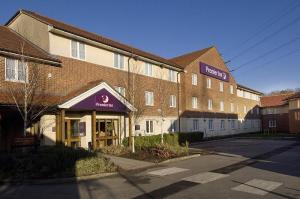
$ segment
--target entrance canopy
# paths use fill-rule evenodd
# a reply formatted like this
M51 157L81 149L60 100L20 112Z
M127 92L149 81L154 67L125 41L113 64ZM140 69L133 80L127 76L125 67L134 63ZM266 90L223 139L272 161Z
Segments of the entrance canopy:
M136 108L135 108L121 95L114 89L106 83L104 82L103 82L98 85L73 98L62 104L58 106L59 108L72 110L83 111L88 111L93 110L105 112L125 112L136 111Z

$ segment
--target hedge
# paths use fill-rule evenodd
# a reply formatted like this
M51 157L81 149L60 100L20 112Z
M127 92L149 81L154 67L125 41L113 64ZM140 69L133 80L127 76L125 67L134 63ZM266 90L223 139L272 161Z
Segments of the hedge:
M182 145L186 143L187 142L189 143L201 141L203 138L203 132L190 132L188 133L172 133L164 134L164 143L174 146L178 145ZM151 147L161 143L161 134L157 134L159 135L141 136L136 136L135 139L135 146L138 147ZM124 138L122 142L124 146L128 146L128 142L129 138L127 137L125 138Z

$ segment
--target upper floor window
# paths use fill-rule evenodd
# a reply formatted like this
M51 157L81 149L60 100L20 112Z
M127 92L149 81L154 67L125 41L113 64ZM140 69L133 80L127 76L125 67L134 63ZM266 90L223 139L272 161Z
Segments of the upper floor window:
M116 53L114 53L114 66L115 68L124 69L124 56Z
M209 99L208 102L208 110L212 110L213 108L213 103L211 99Z
M154 104L154 96L153 92L145 91L145 102L146 106L153 106Z
M230 93L233 94L234 94L234 89L233 85L230 85Z
M192 77L192 85L197 85L197 74L194 74L193 72Z
M222 82L220 82L220 92L223 92L224 90L224 83Z
M176 107L176 95L170 95L170 107Z
M209 78L207 78L207 88L211 89L211 79Z
M82 43L77 41L72 40L71 43L71 55L73 58L77 58L83 60L85 60L85 44Z
M192 97L192 107L193 109L197 109L198 107L198 102L197 97Z
M222 101L220 101L220 111L224 111L224 102Z
M169 81L177 82L176 81L176 71L170 70L169 71Z
M5 80L9 81L22 82L26 82L27 80L27 75L28 73L27 68L27 64L24 62L20 60L18 60L6 58L5 61Z
M145 63L144 68L144 74L148 76L152 76L152 71L153 69L152 64L148 63Z
M115 87L115 88L117 91L119 93L123 96L125 96L125 88L123 87Z

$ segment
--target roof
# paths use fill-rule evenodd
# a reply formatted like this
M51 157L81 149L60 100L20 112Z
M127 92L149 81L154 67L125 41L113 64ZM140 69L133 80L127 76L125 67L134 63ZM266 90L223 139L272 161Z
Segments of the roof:
M160 62L181 69L182 67L175 63L167 59L161 57L157 55L152 54L128 45L126 45L110 39L94 33L89 32L84 30L65 23L56 20L39 14L35 12L24 10L20 10L5 24L7 25L11 23L18 14L23 13L28 15L46 24L58 29L62 30L66 32L80 36L109 46L123 50L129 53L130 53Z
M242 85L241 84L237 84L237 87L241 89L249 91L257 94L262 95L263 93L258 91Z
M171 61L176 63L180 65L184 68L189 64L191 63L198 58L214 47L212 47L214 46L203 49L191 52L180 56L169 59Z
M287 102L286 103L286 98L289 98L287 97L294 95L292 94L278 94L280 95L265 96L261 97L261 106L264 107L269 107L282 106L286 104Z
M11 29L5 26L0 26L0 51L2 51L19 55L23 55L32 57L36 58L60 63L60 60L51 55L37 46L33 44L17 33Z
M296 99L299 98L300 100L300 92L298 92L296 93L291 95L286 98L286 100Z

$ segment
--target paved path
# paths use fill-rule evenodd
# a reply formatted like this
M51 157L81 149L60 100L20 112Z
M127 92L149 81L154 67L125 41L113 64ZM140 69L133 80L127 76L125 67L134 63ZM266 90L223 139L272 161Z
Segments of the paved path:
M0 198L20 198L24 199L29 198L60 198L64 199L69 198L85 198L89 199L100 198L212 198L216 199L221 198L245 198L250 199L265 198L270 199L289 198L300 198L300 143L295 141L284 141L237 139L207 143L203 143L194 147L214 150L219 153L171 163L165 164L139 171L134 171L122 173L118 176L109 177L101 179L68 184L46 185L32 186L28 185L12 186L5 185L0 187Z

